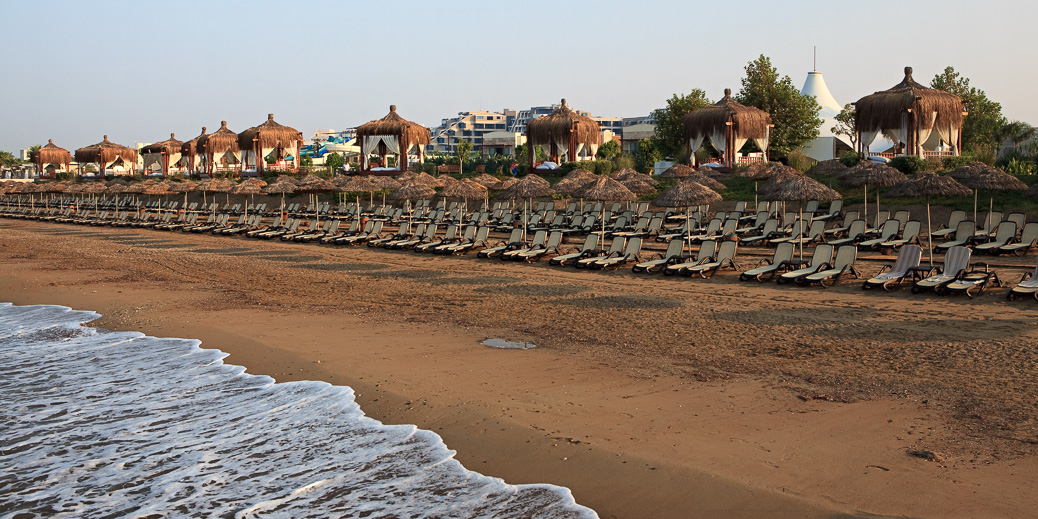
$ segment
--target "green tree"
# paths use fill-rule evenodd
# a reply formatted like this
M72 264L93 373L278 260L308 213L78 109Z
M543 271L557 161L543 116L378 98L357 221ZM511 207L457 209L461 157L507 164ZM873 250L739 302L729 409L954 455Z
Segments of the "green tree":
M846 104L843 108L840 113L835 116L836 124L829 130L834 134L838 136L844 136L850 141L852 149L857 149L857 144L858 138L856 124L856 112L852 104Z
M655 137L658 150L662 155L680 162L687 162L693 151L688 149L688 142L683 136L682 117L695 110L711 104L704 91L698 88L685 95L674 94L668 101L666 107L654 110L652 114L655 121Z
M0 151L0 165L6 166L10 166L20 164L22 161L13 154L9 152L5 151Z
M930 87L956 95L963 99L968 113L964 118L961 136L962 140L962 151L977 155L993 154L1000 144L999 137L999 132L1005 124L1005 119L1001 113L1001 104L988 99L984 91L970 86L970 80L960 75L953 67L949 66L941 73L936 75L931 82Z
M614 139L605 143L600 146L596 155L600 159L611 159L619 153L621 148L619 141Z
M471 142L457 138L456 153L458 158L459 166L459 174L463 173L463 164L468 158L473 146Z
M325 163L330 173L334 174L339 172L346 163L346 159L339 153L328 153L325 158Z
M817 136L822 120L817 117L820 107L813 96L802 95L789 76L780 76L768 57L762 55L745 66L746 75L741 81L742 86L735 99L744 105L756 107L769 113L774 126L770 133L769 156L778 159L784 158L792 151L799 148Z
M654 166L655 162L661 160L662 155L659 149L658 139L654 137L653 138L645 139L638 141L635 156L636 169L645 172Z
M1036 129L1029 124L1021 121L1007 121L1000 129L998 134L1000 146L1007 142L1011 142L1017 152L1021 152L1021 144L1035 137L1036 133Z

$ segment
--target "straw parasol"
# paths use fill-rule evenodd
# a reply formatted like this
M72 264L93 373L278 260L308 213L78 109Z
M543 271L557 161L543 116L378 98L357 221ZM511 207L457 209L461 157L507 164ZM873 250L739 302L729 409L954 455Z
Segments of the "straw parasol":
M733 166L738 152L747 141L753 140L764 153L767 161L767 151L770 134L771 120L769 113L754 107L744 106L731 97L731 89L725 89L723 98L713 105L694 110L681 118L683 135L690 147L690 152L693 156L704 141L709 140L713 146L723 154L722 160L725 165Z
M1000 169L991 167L987 167L975 174L967 176L959 180L963 185L974 190L975 199L974 218L976 222L977 214L977 198L980 190L997 191L1023 191L1028 189L1027 185L1014 176L1006 173ZM989 199L989 214L993 209L993 195Z
M382 176L374 177L373 184L381 190L393 190L398 189L403 186L403 183L396 180L390 177Z
M487 186L488 188L498 190L504 190L510 188L518 182L518 179L510 178L511 179L506 179Z
M284 198L285 193L294 193L297 186L294 182L284 181L277 181L266 186L263 190L269 194L281 194L281 202L279 211L284 212L285 203Z
M576 168L569 173L563 177L563 180L587 180L589 181L594 180L598 177L596 174L586 169L580 168Z
M120 160L127 164L135 164L137 159L137 151L131 148L113 143L108 140L108 136L104 135L103 141L93 145L75 150L75 161L81 164L86 163L96 163L100 166L99 176L105 177L105 170L116 162Z
M231 192L232 194L239 195L247 195L251 199L254 195L263 193L263 189L266 185L266 183L262 181L256 182L250 182L246 180L237 185ZM245 204L244 217L248 219L248 207L250 202L248 199ZM262 187L260 184L262 182Z
M295 186L295 191L299 193L305 193L314 195L314 200L315 220L319 225L319 201L318 194L326 192L333 192L341 190L338 186L327 180L315 177L309 181L301 182Z
M423 171L418 174L413 176L410 180L414 182L435 188L436 187L443 187L443 183L439 180L434 177Z
M148 145L141 148L141 153L144 157L144 169L147 170L149 165L157 160L160 164L161 171L164 176L168 175L169 167L179 161L181 156L184 143L176 139L174 133L171 133L169 139Z
M967 177L983 173L985 171L991 167L981 161L974 161L959 167L952 171L947 175L959 181Z
M212 174L218 159L226 159L229 153L236 163L241 163L241 150L239 143L238 134L228 129L226 121L221 121L221 127L215 132L211 134L199 136L196 145L199 152L203 155L205 162L203 166L203 171L209 174Z
M930 207L929 200L930 196L958 196L971 194L971 190L947 176L941 176L931 172L920 172L907 180L896 185L887 192L887 196L896 198L915 197L925 197L927 208L927 232L930 263L933 267L933 258L932 241L930 236L931 228Z
M360 193L365 192L369 193L369 205L373 203L373 192L380 189L372 179L372 177L364 176L355 176L351 177L337 176L332 182L337 185L342 192ZM360 203L358 194L356 201L359 209ZM389 177L377 177L382 179L393 180Z
M197 143L206 135L207 128L203 126L199 135L192 139L183 143L181 147L181 156L187 158L187 167L190 172L196 172L201 162L200 157L202 150Z
M870 164L861 168L856 167L848 169L843 181L846 186L853 187L860 187L864 186L864 196L865 200L864 209L864 219L867 220L868 216L868 201L867 190L869 185L876 187L890 187L908 179L901 171L884 164ZM879 193L877 190L876 195L876 209L878 214L880 205L879 200Z
M431 144L431 134L429 129L419 124L404 119L398 114L396 105L391 105L389 114L378 120L371 121L360 126L356 131L356 141L361 150L361 170L368 170L368 158L371 153L376 153L382 157L385 165L384 157L392 152L399 156L398 167L401 171L406 171L408 167L407 155L412 146L416 146L420 163L424 162L425 152L425 146Z
M933 131L937 131L943 140L954 148L954 155L958 155L961 144L961 132L965 110L963 100L959 97L943 91L928 88L914 81L912 67L904 67L904 80L892 88L863 97L855 103L855 123L860 137L858 141L859 153L866 154L873 140L882 132L893 135L895 140L905 142L908 154L922 157L922 145Z
M527 206L532 204L532 199L538 197L549 196L554 192L548 183L542 178L536 175L531 174L526 176L521 179L514 182L500 193L497 198L514 200L519 199L524 199L523 216L523 239L525 239L527 230Z
M686 236L689 240L689 247L691 247L690 216L692 206L710 205L722 201L722 196L708 187L690 179L685 179L676 183L654 199L651 203L660 207L686 207Z
M260 125L250 128L238 134L238 147L245 152L243 162L247 162L249 158L254 159L257 173L262 173L265 162L265 157L274 152L278 163L290 155L293 159L293 167L298 168L299 162L299 151L302 146L303 140L302 132L276 122L273 114L268 114L268 119Z
M35 151L29 159L37 166L37 172L42 175L46 164L58 164L65 172L69 169L72 159L71 153L67 150L54 145L53 140L49 138L48 144Z
M560 193L572 194L574 193L588 184L595 181L595 178L588 179L584 178L564 178L551 187L555 192Z
M727 189L725 185L704 173L698 171L683 180L688 180L693 181L703 186L715 191L718 191Z
M484 198L487 194L487 188L481 184L468 179L455 182L445 187L440 194L445 197L463 198L465 210L467 213L467 202L468 198Z
M389 194L389 198L393 200L405 200L405 207L409 206L410 200L427 199L436 195L435 189L431 187L421 183L411 181L404 184L399 188Z
M495 183L499 182L499 179L490 175L486 173L483 173L473 179L471 179L484 186L488 186Z
M658 192L657 191L656 187L651 184L640 179L632 179L630 180L626 180L620 181L621 184L633 193L638 195Z
M558 164L560 155L567 154L573 160L577 159L579 149L586 146L593 156L601 142L601 131L598 123L589 117L580 114L569 108L565 99L562 99L559 107L551 113L531 120L527 124L527 141L529 166L533 171L536 145L547 148L549 159Z
M765 201L798 201L800 205L800 219L803 223L803 203L807 200L829 201L842 198L841 194L830 188L807 176L801 174L772 179L757 191ZM800 240L800 259L803 259L803 240Z
M606 177L600 177L593 182L578 190L575 194L583 199L606 202L607 201L621 201L628 202L636 200L638 197L622 184L613 179ZM601 240L605 239L605 207L603 204L601 219L601 231L602 235Z
M675 164L660 174L660 178L682 178L687 177L696 171L691 166L684 164Z
M839 175L848 169L848 167L844 165L837 159L831 159L818 162L808 170L808 174L820 175L835 176Z
M197 187L197 183L190 180L185 180L185 181L173 183L169 188L169 192L180 192L184 193L184 204L186 208L187 202L187 192L195 191Z

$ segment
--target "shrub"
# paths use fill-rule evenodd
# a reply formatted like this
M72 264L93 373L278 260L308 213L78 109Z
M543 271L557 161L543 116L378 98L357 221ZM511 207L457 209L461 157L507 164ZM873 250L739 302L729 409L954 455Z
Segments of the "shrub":
M607 160L600 160L595 162L595 167L594 172L598 175L607 175L612 172L613 168L613 164Z
M627 153L620 153L613 158L611 162L612 162L613 169L618 171L624 169L633 169L635 164L633 157Z
M816 161L808 157L798 150L794 150L787 155L787 162L789 166L801 172L805 172L813 166Z
M942 169L945 171L952 171L968 164L974 161L972 155L961 155L959 156L950 156L943 159Z
M935 156L924 159L925 165L925 170L928 171L936 172L944 170L944 157Z
M1035 169L1034 164L1013 158L1008 161L1002 163L1000 167L1007 173L1018 176L1035 174Z
M893 158L890 162L889 165L905 174L913 174L922 171L926 168L926 163L922 158L912 155L904 155Z
M860 156L856 152L847 150L840 154L839 160L842 165L849 167L853 167L857 165L860 161Z

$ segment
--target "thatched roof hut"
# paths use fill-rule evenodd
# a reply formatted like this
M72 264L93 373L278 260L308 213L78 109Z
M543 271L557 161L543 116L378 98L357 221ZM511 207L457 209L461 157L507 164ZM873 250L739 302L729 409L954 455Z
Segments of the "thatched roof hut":
M67 150L54 145L53 140L49 139L48 144L35 151L30 158L37 168L37 172L42 176L46 174L46 170L48 166L52 166L56 169L64 171L68 171L72 158L71 153Z
M163 176L168 175L170 166L175 164L180 160L182 153L183 142L176 139L174 133L170 133L170 139L163 141L157 142L141 148L141 154L143 158L143 167L146 171L153 164L157 164Z
M181 147L181 156L186 159L185 167L191 172L193 172L200 168L202 163L202 151L198 144L201 139L206 135L206 127L202 126L200 135L192 139L183 143Z
M121 162L130 170L134 169L137 158L137 151L131 148L110 142L107 135L105 135L102 142L75 150L75 158L76 162L81 164L88 163L95 163L99 165L99 175L103 177L108 168L116 165Z
M396 105L391 105L389 114L378 120L371 121L360 126L356 131L357 144L361 150L361 170L369 170L368 159L371 154L378 154L383 160L384 165L386 155L393 154L398 155L398 171L408 171L408 155L413 147L417 147L418 163L424 163L425 155L425 146L431 143L431 135L429 129L421 125L402 118L396 111Z
M221 121L221 127L217 131L207 135L199 136L196 145L203 157L203 164L202 171L211 175L220 165L231 166L240 164L242 156L238 138L238 134L228 129L226 121Z
M961 130L965 113L965 106L962 99L952 94L923 86L912 79L913 67L904 67L905 77L901 82L890 89L865 96L854 103L857 130L859 134L858 144L860 153L867 153L869 146L882 131L896 140L905 143L906 154L923 157L923 143L927 142L932 131L936 131L944 143L952 148L954 155L958 155L961 147Z
M598 123L589 117L579 114L568 107L566 100L562 98L560 107L548 115L537 117L527 123L527 141L530 169L534 168L535 147L540 146L544 149L552 162L559 163L561 154L572 160L579 160L582 152L586 149L591 159L595 156L601 143L601 131Z
M274 154L275 164L281 165L287 158L291 157L294 169L299 167L299 154L303 141L303 136L301 132L293 128L277 123L274 119L273 114L268 114L268 118L264 123L246 130L238 134L238 145L243 152L242 157L243 167L248 168L251 162L257 173L261 173L265 165L265 158L269 155Z
M683 137L688 140L692 155L707 139L722 154L722 162L730 167L735 167L737 154L747 141L752 140L765 154L765 162L772 125L770 115L762 110L740 104L731 97L731 89L725 89L725 96L714 105L697 109L682 117Z

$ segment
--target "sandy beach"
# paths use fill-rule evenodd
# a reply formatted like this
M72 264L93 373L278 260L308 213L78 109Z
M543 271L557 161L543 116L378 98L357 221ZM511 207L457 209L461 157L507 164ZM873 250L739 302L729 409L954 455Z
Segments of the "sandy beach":
M59 304L104 314L97 327L195 339L231 354L226 361L280 380L321 380L353 387L365 413L387 423L409 423L438 432L466 467L514 483L553 483L571 488L577 501L607 518L658 517L1026 517L1038 506L1034 485L1038 478L1038 302L1006 302L1003 290L991 290L974 299L863 291L853 279L829 289L738 282L730 271L705 280L600 272L459 257L285 243L135 229L94 228L5 219L0 222L0 299L18 304ZM487 337L534 342L537 349L509 350L481 346ZM1009 268L1003 278L1016 282L1023 268ZM867 275L878 270L882 261L863 264ZM1032 257L998 261L1034 265Z

